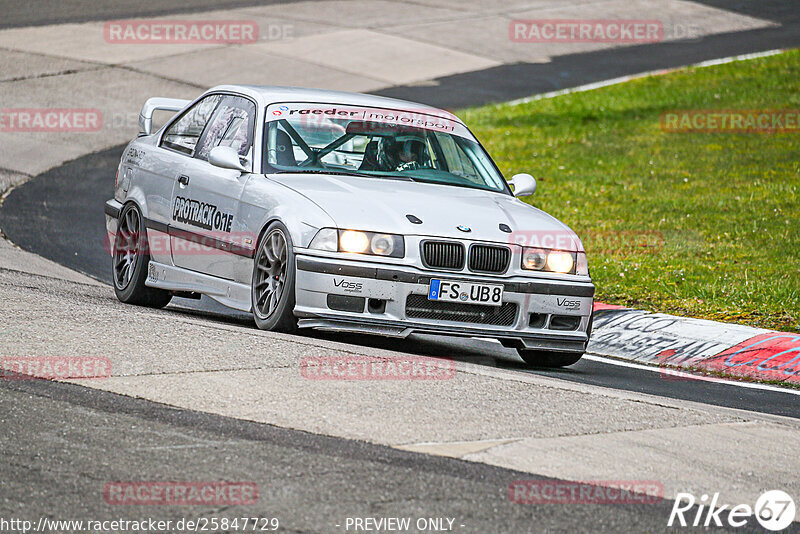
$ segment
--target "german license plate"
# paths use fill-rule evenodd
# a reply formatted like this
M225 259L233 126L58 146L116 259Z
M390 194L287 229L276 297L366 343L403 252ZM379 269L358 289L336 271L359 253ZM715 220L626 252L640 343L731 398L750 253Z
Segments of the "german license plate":
M429 288L428 299L432 300L496 306L502 306L502 301L504 286L500 285L464 282L449 280L432 279Z

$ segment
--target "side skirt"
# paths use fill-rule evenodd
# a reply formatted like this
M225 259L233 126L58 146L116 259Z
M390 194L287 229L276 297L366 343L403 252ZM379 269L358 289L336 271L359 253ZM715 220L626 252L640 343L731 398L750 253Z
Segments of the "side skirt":
M226 306L245 312L251 312L250 286L177 267L151 261L148 267L148 274L145 285L151 287L172 291L193 292L204 294Z

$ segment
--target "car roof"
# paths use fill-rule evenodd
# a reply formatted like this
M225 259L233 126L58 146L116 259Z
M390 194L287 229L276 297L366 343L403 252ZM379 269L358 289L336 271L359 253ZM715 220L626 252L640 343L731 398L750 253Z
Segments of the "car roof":
M308 102L373 107L403 110L411 110L421 113L428 113L449 118L459 122L463 122L448 111L423 104L397 99L366 94L308 88L259 85L219 85L206 92L234 92L249 96L264 106L278 102Z

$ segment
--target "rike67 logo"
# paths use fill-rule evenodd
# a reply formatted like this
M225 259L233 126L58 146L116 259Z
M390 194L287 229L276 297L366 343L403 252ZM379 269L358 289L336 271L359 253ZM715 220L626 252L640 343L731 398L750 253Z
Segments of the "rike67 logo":
M761 527L769 531L778 531L786 529L795 519L796 507L793 499L786 492L779 490L770 490L762 494L756 501L754 508L747 504L741 504L731 507L727 504L719 505L719 493L715 493L709 502L709 495L705 494L698 499L690 493L678 493L668 520L667 526L718 527L727 526L737 528L747 526L754 515Z

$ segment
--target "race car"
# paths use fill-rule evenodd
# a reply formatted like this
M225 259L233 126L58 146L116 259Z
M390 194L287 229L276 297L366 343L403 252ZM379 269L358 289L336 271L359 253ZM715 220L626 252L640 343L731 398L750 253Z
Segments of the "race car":
M106 224L111 240L114 291L121 302L156 307L166 306L174 296L196 298L204 294L231 308L251 313L260 329L285 332L306 328L405 337L415 333L493 338L516 350L532 366L559 367L577 363L586 349L590 333L594 290L582 241L564 223L517 198L534 194L537 182L530 174L516 174L508 183L486 151L464 123L448 111L409 102L369 95L287 87L227 85L212 88L193 101L164 98L147 99L139 115L140 133L124 150L116 175L114 197L105 204ZM176 112L157 132L151 130L156 111Z

